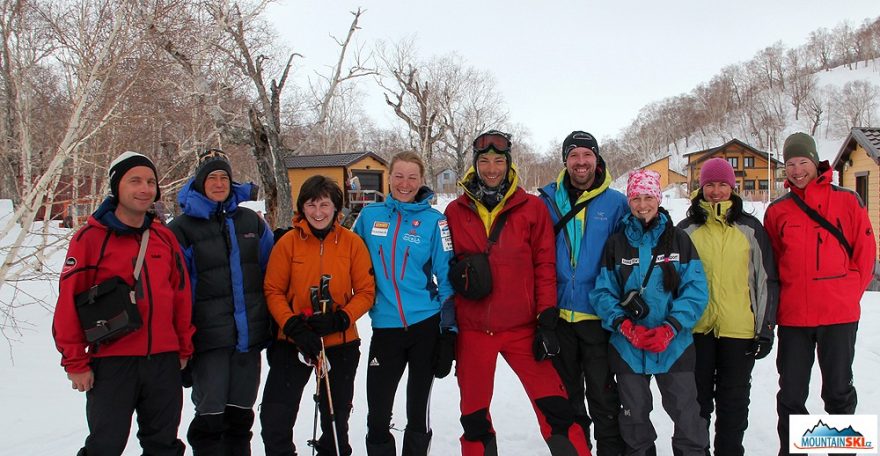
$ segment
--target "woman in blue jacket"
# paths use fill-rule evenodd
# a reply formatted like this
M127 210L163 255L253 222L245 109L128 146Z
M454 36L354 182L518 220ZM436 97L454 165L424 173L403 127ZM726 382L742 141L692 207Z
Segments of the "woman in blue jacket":
M424 185L424 165L419 156L411 152L404 152L392 157L390 172L390 194L385 201L365 206L352 230L363 238L371 254L377 289L376 301L370 311L373 330L369 352L367 383L368 414L366 443L368 455L396 455L395 442L390 432L391 417L395 392L405 368L409 369L407 387L407 422L403 443L402 455L427 455L432 433L429 424L429 399L434 377L443 378L449 373L453 359L456 334L452 297L453 291L448 279L449 262L452 258L452 244L445 216L429 205L434 193Z
M693 346L692 328L707 306L708 291L704 272L697 252L686 233L674 227L668 213L659 206L661 198L658 174L652 170L631 172L628 180L627 193L631 213L623 219L624 230L615 234L606 243L603 264L590 298L605 328L613 332L610 339L609 364L616 375L622 408L619 420L622 436L634 455L656 454L655 442L656 434L649 417L653 405L649 379L655 375L665 409L674 422L673 454L685 456L703 456L708 442L708 434L705 422L699 415L694 377L695 352ZM635 294L641 299L631 299Z

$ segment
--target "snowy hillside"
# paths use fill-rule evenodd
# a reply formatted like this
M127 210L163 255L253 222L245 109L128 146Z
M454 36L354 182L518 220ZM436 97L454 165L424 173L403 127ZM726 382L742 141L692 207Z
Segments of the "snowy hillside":
M51 336L52 310L33 303L36 298L53 304L57 286L55 282L30 283L28 290L34 298L17 299L16 318L26 322L20 335L0 361L0 377L5 380L0 386L0 426L5 436L0 444L0 455L52 456L75 453L82 444L87 432L84 414L84 395L73 390L58 362L60 357L54 347ZM540 437L533 412L518 381L503 361L499 360L492 408L500 455L545 455L549 452ZM746 454L760 456L776 455L775 406L777 376L772 355L758 362L754 371L750 423L746 436ZM855 384L859 391L859 412L875 414L880 412L880 391L870 387L880 367L880 334L869 329L880 326L880 293L868 293L863 300L863 314L855 364ZM433 455L459 454L458 438L461 432L458 409L459 396L454 376L435 382L432 401ZM367 316L357 322L363 340L361 362L356 382L354 410L351 420L351 436L356 455L363 455L366 415L365 378L366 354L371 332ZM304 442L311 437L313 404L308 390L302 403L295 431L300 454L311 454ZM655 393L653 419L658 431L658 455L670 455L671 424L660 404L659 395ZM809 409L821 413L818 368L814 367ZM664 198L664 204L676 219L682 218L687 206L687 200ZM404 402L399 393L395 408L395 425L401 430L404 426ZM184 435L193 410L187 391L180 435ZM255 454L263 454L257 421L252 446ZM125 455L141 454L133 431ZM760 204L746 208L759 218L763 216L764 207ZM56 268L63 261L63 252L51 258ZM439 204L441 210L450 200L444 197ZM395 431L399 446L403 431Z

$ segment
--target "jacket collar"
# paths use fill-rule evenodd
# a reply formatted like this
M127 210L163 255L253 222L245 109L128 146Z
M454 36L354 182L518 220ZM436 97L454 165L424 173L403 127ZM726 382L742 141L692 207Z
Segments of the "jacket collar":
M223 202L219 203L211 200L206 196L193 188L194 178L191 178L184 186L178 194L178 202L184 214L197 218L208 219L218 213L234 214L240 203L252 200L252 193L256 187L251 183L239 184L232 181L230 196Z

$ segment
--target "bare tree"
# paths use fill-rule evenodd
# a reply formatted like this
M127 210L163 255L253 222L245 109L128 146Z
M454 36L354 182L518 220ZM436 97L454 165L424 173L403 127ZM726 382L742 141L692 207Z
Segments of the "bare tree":
M384 44L379 45L379 57L382 63L383 77L379 79L379 85L383 88L386 103L404 123L415 148L427 164L429 176L433 176L435 171L434 149L436 145L446 133L446 124L443 118L444 112L441 100L450 89L442 63L436 61L423 63L418 60L413 39L404 40L389 48Z
M48 161L23 195L12 216L0 229L0 239L12 235L13 241L0 254L3 260L0 266L0 286L13 286L13 295L19 294L18 282L22 277L39 272L43 268L36 264L49 246L58 246L58 241L44 242L40 250L24 247L24 240L30 235L38 209L57 184L64 165L77 150L101 132L120 107L121 100L133 83L131 79L118 77L120 70L129 67L125 62L140 39L136 29L127 21L127 10L109 1L88 1L74 5L66 4L20 5L35 8L35 16L41 19L55 47L51 57L55 60L54 68L62 74L68 95L69 109L65 111L63 133L47 155ZM15 40L7 43L11 56L19 52L12 46L29 46L28 42ZM4 313L14 309L14 303L0 301L0 308ZM28 137L20 137L17 145L21 148L32 142ZM29 129L18 130L20 135L40 133ZM16 103L14 110L28 107L27 103ZM26 113L15 113L16 119L27 119ZM7 328L3 325L0 329L8 337ZM131 71L137 75L137 63ZM16 84L20 91L25 85L20 83Z
M810 33L808 39L807 48L811 56L816 63L818 68L826 71L830 70L832 66L833 46L833 37L825 27L816 30Z
M816 85L816 76L806 64L806 52L804 48L790 49L786 54L786 66L788 69L788 83L786 87L786 92L795 111L795 120L798 120L800 115L802 106L810 96L815 89Z
M481 133L490 129L505 129L508 117L502 97L495 89L496 82L490 73L467 67L459 56L454 54L440 59L447 72L447 90L443 92L440 102L443 110L442 120L446 133L440 140L442 149L440 154L453 169L458 177L462 177L471 164L472 140Z
M848 81L841 89L835 107L837 132L844 134L854 127L861 127L873 125L877 115L878 103L880 103L880 86L865 80Z

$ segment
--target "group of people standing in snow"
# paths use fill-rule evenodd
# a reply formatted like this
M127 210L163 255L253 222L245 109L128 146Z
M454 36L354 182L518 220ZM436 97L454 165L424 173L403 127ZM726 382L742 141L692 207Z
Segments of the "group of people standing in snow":
M183 213L165 226L148 211L159 195L156 167L146 156L127 151L109 165L110 195L72 239L62 274L52 333L73 388L85 393L89 434L79 455L120 455L125 448L134 411L144 455L183 455L185 445L178 439L183 385L191 385L195 414L185 435L195 455L245 455L249 452L265 347L269 368L258 413L266 455L295 455L293 429L304 390L314 381L318 432L309 443L319 455L352 455L348 426L361 350L356 321L369 311L373 331L368 351L366 455L398 455L390 424L397 386L406 370L406 420L401 455L427 455L431 443L430 402L433 381L454 371L459 384L463 455L495 455L498 451L490 410L497 359L501 355L522 383L552 455L656 455L650 380L654 377L674 427L672 446L674 455L743 455L753 364L771 352L779 325L776 355L780 389L776 399L781 454L788 454L788 415L804 413L814 355L818 349L826 412L854 414L856 403L852 367L861 296L872 277L877 244L864 206L854 192L832 185L828 162L820 162L813 139L801 132L788 137L783 148L789 192L768 207L763 224L744 211L731 164L719 157L704 161L687 216L676 226L663 206L659 175L649 169L630 172L625 194L611 188L612 178L592 134L573 131L562 144L563 170L535 196L520 188L509 135L492 129L473 141L473 165L459 183L464 192L441 213L430 206L434 194L425 184L425 167L418 154L406 152L391 158L389 196L364 208L350 231L339 225L343 190L329 177L313 176L301 186L292 229L274 231L254 212L240 205L254 196L254 185L234 183L228 156L216 149L202 153L195 173L177 197ZM116 275L131 286L144 326L102 345L88 343L76 310L77 296ZM715 412L714 444L709 442L709 422Z

